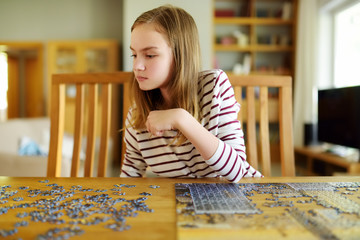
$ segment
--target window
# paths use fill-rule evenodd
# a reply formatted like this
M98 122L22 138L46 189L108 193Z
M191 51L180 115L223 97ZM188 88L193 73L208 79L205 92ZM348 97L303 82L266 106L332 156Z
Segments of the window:
M359 70L360 54L360 3L351 6L334 12L334 66L333 79L335 87L342 87L356 85L360 85L360 74Z

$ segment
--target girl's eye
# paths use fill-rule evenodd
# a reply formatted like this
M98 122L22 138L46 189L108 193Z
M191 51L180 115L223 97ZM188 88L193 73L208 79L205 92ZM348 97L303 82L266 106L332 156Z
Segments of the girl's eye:
M147 58L153 58L157 55L146 55Z
M136 54L132 54L131 56L132 58L136 58Z

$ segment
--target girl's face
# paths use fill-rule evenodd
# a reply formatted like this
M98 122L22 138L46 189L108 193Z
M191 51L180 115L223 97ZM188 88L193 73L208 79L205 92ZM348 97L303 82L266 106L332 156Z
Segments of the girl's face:
M130 46L133 58L133 70L137 81L141 90L150 90L160 88L163 96L166 100L166 90L173 71L173 56L171 47L169 45L165 35L156 30L154 24L142 24L135 27L131 34L131 42Z

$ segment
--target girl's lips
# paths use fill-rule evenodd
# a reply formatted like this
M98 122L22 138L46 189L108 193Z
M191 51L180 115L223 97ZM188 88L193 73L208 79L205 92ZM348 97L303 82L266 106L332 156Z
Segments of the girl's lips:
M138 76L135 78L139 81L143 81L147 79L146 77Z

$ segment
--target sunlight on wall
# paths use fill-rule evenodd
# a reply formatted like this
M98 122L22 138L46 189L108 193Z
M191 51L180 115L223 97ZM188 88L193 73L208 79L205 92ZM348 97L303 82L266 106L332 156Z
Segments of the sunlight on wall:
M357 4L340 12L335 16L335 60L334 83L336 87L340 87L356 85L360 85L359 71L360 53L360 3Z
M6 115L8 104L7 106L7 101L8 81L8 69L7 58L7 54L3 52L0 52L0 121L2 121L6 120L7 116Z

